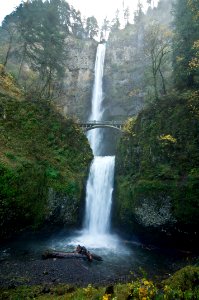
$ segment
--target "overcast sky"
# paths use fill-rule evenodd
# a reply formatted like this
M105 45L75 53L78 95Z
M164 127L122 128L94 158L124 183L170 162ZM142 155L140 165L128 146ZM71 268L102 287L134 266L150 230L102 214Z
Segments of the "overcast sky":
M82 14L82 16L86 16L86 17L94 15L98 20L101 23L103 19L107 16L110 21L114 18L115 12L117 9L122 10L123 5L123 1L125 7L129 6L131 13L131 17L130 22L132 22L133 18L133 12L136 8L137 6L138 0L68 0L67 2L72 5L73 5L75 9L80 10ZM0 0L0 23L1 23L5 16L11 13L14 9L16 7L23 1L20 0ZM147 7L146 0L142 0L143 5L145 10ZM154 4L157 4L158 0L154 0Z

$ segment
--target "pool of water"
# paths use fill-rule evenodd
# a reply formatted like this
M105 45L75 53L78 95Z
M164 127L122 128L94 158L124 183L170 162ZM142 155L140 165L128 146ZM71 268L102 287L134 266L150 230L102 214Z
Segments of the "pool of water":
M64 230L52 233L46 232L24 234L20 237L3 244L0 248L0 260L9 260L7 261L18 260L27 261L34 259L40 259L44 251L51 249L61 251L74 251L78 244L83 245L91 252L101 256L104 260L100 262L95 261L91 264L89 264L89 269L99 272L99 274L103 274L107 277L117 278L121 276L125 276L132 273L135 274L145 273L149 276L166 276L186 264L188 254L175 249L167 249L144 245L136 239L128 240L124 240L115 234L91 237L86 232L76 231L71 232Z

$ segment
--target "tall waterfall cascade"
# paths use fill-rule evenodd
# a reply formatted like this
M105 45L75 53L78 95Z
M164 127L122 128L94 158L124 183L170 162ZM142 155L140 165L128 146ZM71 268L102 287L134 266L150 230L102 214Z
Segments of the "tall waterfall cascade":
M100 156L103 148L102 133L102 129L95 129L88 132L88 138L94 154L94 158L91 166L86 189L86 208L84 226L85 236L87 236L87 244L92 244L101 243L103 247L110 230L110 219L114 178L115 156ZM105 44L99 44L97 50L95 66L95 79L93 88L92 105L91 114L89 119L99 121L103 119L103 91L102 87L104 62L106 46Z
M104 44L99 44L97 50L95 65L95 78L93 88L93 92L91 106L91 113L89 119L90 120L95 121L93 120L98 121L102 120L104 111L103 108L103 89L102 87L103 83L103 79L104 61L105 57L106 45ZM87 136L94 154L95 155L100 155L103 146L102 135L102 131L101 129L98 129L89 131Z

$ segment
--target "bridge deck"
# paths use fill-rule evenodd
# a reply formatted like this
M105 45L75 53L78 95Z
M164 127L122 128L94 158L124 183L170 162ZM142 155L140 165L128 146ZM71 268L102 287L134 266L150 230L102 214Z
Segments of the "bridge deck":
M84 126L89 125L117 125L115 126L119 125L117 126L121 125L124 125L125 122L123 121L114 121L116 120L110 121L99 121L93 120L91 121L79 121L78 123L83 126L86 125Z
M125 122L123 121L114 121L116 120L108 121L101 121L92 120L88 121L80 121L78 122L81 127L87 131L92 129L99 128L110 128L117 129L121 131L122 131L122 128Z

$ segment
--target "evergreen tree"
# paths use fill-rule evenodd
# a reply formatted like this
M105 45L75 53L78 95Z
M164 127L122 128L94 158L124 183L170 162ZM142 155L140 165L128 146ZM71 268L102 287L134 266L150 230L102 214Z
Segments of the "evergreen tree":
M92 17L88 17L86 21L86 31L87 37L92 39L96 36L97 36L99 29L97 21L95 17L93 15Z
M83 22L81 18L81 14L80 11L76 11L72 6L71 9L71 21L72 19L71 24L72 34L78 38L80 38L81 39L86 37L86 33L84 29Z
M196 47L196 43L199 39L199 23L195 13L191 5L194 1L186 0L177 0L174 9L174 30L175 34L173 42L173 57L174 77L177 88L182 88L193 87L198 84L197 80L198 70L191 68L190 63L195 56L197 51Z
M110 22L107 17L106 17L103 22L101 29L100 39L102 40L106 40L107 39L107 35L111 27L110 24Z
M124 10L124 16L125 26L129 24L129 22L130 12L129 7L126 7Z
M120 26L119 14L119 10L117 9L115 14L115 18L112 20L111 29L112 32L115 31L119 30Z
M15 28L14 34L17 38L17 48L15 40L15 55L20 60L19 67L18 78L20 77L23 66L25 63L35 72L37 80L34 83L34 88L38 96L47 97L52 97L53 91L53 87L57 86L56 81L60 83L64 73L64 61L66 58L66 50L65 39L70 30L70 13L71 13L69 5L64 0L52 0L43 2L42 0L34 0L30 2L23 3L10 15L4 20L4 27L8 29ZM9 56L13 34L10 33L11 38L8 45L9 46L5 61L6 65Z
M137 9L134 13L134 22L135 24L139 24L143 22L142 21L144 17L144 13L142 9L143 9L143 6L141 2L140 1L140 0L138 2Z

